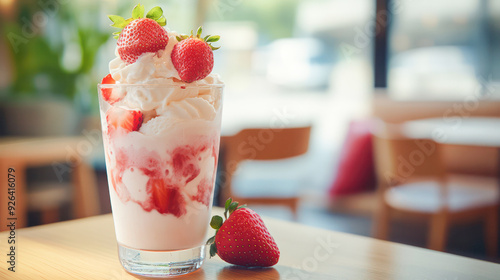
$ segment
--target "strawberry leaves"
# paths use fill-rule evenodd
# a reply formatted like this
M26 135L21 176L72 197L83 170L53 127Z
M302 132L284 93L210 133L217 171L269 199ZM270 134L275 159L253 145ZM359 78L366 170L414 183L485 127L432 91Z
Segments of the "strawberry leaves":
M208 35L203 38L200 38L203 30L201 25L197 30L196 32L196 36L195 37L194 32L195 31L191 30L191 35L182 35L176 36L177 41L179 42L186 39L191 38L197 38L207 43L210 47L212 51L219 49L221 47L215 47L210 44L211 43L219 41L220 37L219 35Z
M210 226L214 229L216 230L216 235L223 222L223 218L217 215L213 216L210 222ZM206 245L210 245L210 257L211 257L215 256L217 252L217 248L215 242L215 235L214 235L207 240Z
M220 36L218 35L212 35L214 36L207 35L208 38L204 41L209 42L215 42L219 40L220 38Z
M217 215L215 215L212 219L210 223L210 226L215 229L218 230L221 226L223 222L223 221L222 217L221 217Z
M145 9L143 4L139 4L134 7L132 13L132 17L127 19L120 16L114 15L108 15L108 18L114 23L110 26L121 29L121 30L113 33L115 39L118 39L122 29L124 28L134 20L137 19L144 18ZM166 26L166 19L163 15L163 10L158 6L151 9L146 15L146 17L155 21L161 26Z
M110 26L114 27L121 28L121 29L128 25L132 19L129 19L127 20L120 16L114 15L108 15L109 19L114 23Z
M153 8L147 13L146 17L151 19L156 20L160 18L163 14L163 9L162 11L161 7L158 6Z
M143 18L144 16L144 5L140 4L139 4L135 6L132 12L132 18L135 19Z
M213 216L210 222L210 226L214 229L216 230L216 235L223 223L223 218L220 216L216 215L214 216ZM211 257L215 256L217 252L217 248L215 242L215 235L213 236L207 240L206 245L210 245L210 257Z
M146 18L149 18L156 21L161 26L165 26L166 24L166 19L163 15L163 11L161 7L158 6L153 8L147 13Z
M224 216L226 220L227 218L227 214L229 207L232 202L232 198L228 198L225 203L225 207Z

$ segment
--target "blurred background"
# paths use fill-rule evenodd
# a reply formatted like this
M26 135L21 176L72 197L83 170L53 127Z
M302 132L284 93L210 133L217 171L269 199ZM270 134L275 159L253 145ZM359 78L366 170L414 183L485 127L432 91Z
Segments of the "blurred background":
M498 182L500 175L500 1L490 0L252 0L182 0L154 1L143 0L147 10L158 4L164 8L168 28L185 34L203 24L205 33L221 35L220 50L215 51L215 72L220 74L226 85L225 89L219 177L214 202L219 205L229 195L247 202L260 214L319 227L389 240L498 262ZM20 207L26 211L25 226L29 226L110 212L109 198L101 137L96 85L108 72L108 62L116 56L108 14L129 15L136 1L0 0L0 167L16 166ZM301 147L273 160L242 160L233 171L225 166L234 156L232 147L255 136L257 150L269 143L263 133L274 135L271 147ZM432 144L416 147L408 153L401 151L396 140L427 139ZM432 163L442 168L444 172L416 172ZM445 214L445 231L438 230L436 218ZM437 160L426 155L426 146L440 152ZM440 198L438 189L444 186L451 190L448 196ZM388 180L388 173L401 180Z

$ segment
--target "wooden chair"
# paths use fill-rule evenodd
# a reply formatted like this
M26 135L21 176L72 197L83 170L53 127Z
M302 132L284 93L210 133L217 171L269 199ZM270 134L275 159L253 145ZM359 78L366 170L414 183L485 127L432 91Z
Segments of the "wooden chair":
M485 237L487 248L487 253L491 256L496 256L497 252L499 191L496 178L463 175L455 176L448 175L445 171L439 144L429 139L414 139L406 138L396 125L386 125L374 132L375 160L379 184L377 192L378 207L374 221L374 237L388 240L390 219L393 214L406 215L418 215L428 218L430 222L428 248L440 251L445 249L448 229L452 223L466 222L480 219L485 221Z
M273 160L289 158L305 154L308 150L311 126L304 127L273 129L245 129L233 136L225 136L221 138L221 153L225 171L221 177L222 185L220 198L223 202L229 197L239 202L251 205L254 204L279 205L289 207L296 219L299 200L298 194L287 197L268 197L264 196L254 197L240 197L232 190L233 176L241 162L245 160Z
M15 199L17 223L17 229L27 226L27 214L29 210L40 212L43 223L52 222L59 220L59 208L62 204L73 203L74 217L81 218L99 214L100 208L98 192L94 170L85 160L84 155L77 152L85 144L90 144L89 139L83 137L57 137L0 139L0 181L8 182L8 169L13 167L15 178ZM59 163L63 166L72 166L66 171L70 173L73 181L71 185L59 184L39 188L39 191L30 192L27 187L26 171L28 167L49 166L59 166ZM6 221L10 216L7 210L8 195L0 195L0 205L6 205L0 209L0 219ZM0 192L7 194L8 184L0 184ZM0 224L0 231L7 230L7 223Z

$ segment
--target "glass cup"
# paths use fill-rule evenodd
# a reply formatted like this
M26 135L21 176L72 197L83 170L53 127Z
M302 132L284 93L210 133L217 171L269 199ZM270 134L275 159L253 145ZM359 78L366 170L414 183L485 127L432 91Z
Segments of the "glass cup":
M98 84L100 111L111 205L121 265L128 271L135 274L153 277L161 277L188 273L201 267L205 257L205 240L210 218L219 148L223 86L131 85Z

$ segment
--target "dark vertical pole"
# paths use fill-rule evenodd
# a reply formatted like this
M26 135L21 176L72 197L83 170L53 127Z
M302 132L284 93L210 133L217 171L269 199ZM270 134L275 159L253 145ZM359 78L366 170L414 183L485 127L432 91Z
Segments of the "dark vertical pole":
M388 34L390 18L390 12L388 9L388 5L390 4L390 0L376 0L376 15L375 19L377 28L377 32L375 32L374 45L374 86L377 88L387 88L388 54Z
M476 35L477 40L476 44L478 57L478 61L476 65L476 75L478 79L481 84L481 92L483 95L487 94L487 85L485 84L488 80L490 73L492 73L492 64L490 61L493 53L491 40L492 32L490 24L491 24L490 13L489 0L483 0L479 2L478 15L478 30Z

